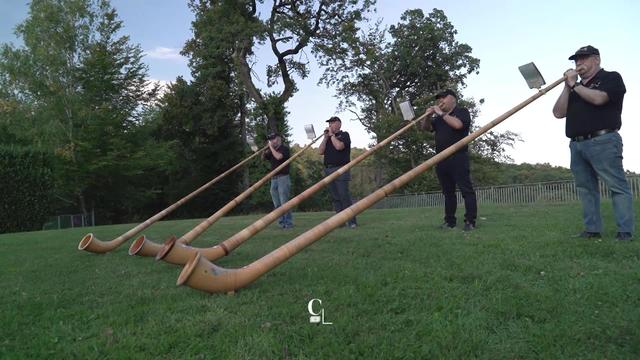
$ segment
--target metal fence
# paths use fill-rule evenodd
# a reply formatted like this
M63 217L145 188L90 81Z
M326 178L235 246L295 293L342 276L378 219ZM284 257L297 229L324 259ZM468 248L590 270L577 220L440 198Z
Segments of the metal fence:
M86 215L80 214L71 214L54 216L49 218L47 222L43 226L43 230L61 229L68 228L82 227L89 226L95 226L95 215L93 210Z
M557 203L579 201L574 180L560 181L483 187L475 188L478 204L527 204L541 202L553 202ZM441 192L428 192L424 193L395 195L387 197L375 205L376 209L395 208L444 207L444 197ZM627 181L629 182L634 199L640 198L640 176L628 176ZM599 187L601 198L610 199L610 192L604 183L600 182ZM458 202L462 205L463 199L458 190L457 194Z

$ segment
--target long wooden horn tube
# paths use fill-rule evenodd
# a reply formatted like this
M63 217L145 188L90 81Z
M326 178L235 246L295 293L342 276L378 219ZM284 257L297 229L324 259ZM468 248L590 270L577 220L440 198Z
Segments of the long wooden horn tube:
M180 243L179 241L171 240L166 241L162 249L155 258L158 260L163 260L170 263L178 265L185 264L192 256L194 252L199 252L208 260L214 261L228 254L247 240L265 228L285 213L305 200L329 184L338 177L399 136L408 130L417 123L432 114L426 113L413 120L391 135L357 157L333 173L327 176L306 190L236 234L218 245L208 248L197 248L188 246Z
M227 269L217 266L206 259L199 253L194 254L181 272L177 281L177 285L185 284L190 287L210 293L234 291L247 285L296 254L328 233L343 224L349 219L361 213L379 201L477 138L564 81L564 76L550 85L502 115L411 170L351 206L314 227L258 260L240 269Z
M85 235L80 242L78 246L78 250L83 250L95 253L105 253L113 250L121 245L128 240L154 223L169 214L174 210L222 179L248 162L261 153L266 150L267 146L257 151L242 161L189 194L170 206L118 237L110 241L101 241L92 233Z
M308 149L324 135L320 135L299 151L293 155L287 160L266 175L242 193L228 203L208 218L202 222L180 238L176 240L172 238L170 238L164 242L167 243L176 241L185 244L190 243L207 229L239 204L286 166ZM135 243L131 245L129 255L137 255L146 256L143 254L153 254L150 256L156 256L160 251L148 251L144 248L149 244L155 249L160 249L162 246L154 242L146 236L139 245Z

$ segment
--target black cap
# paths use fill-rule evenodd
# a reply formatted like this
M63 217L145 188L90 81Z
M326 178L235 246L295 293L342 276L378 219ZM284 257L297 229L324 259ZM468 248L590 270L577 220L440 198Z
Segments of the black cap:
M450 89L447 89L439 93L435 96L436 99L440 99L445 97L449 95L453 96L454 98L458 99L457 95L454 91Z
M600 55L599 50L591 45L580 47L573 55L568 58L568 60L574 60L578 57L582 56L595 55Z
M341 121L341 119L339 117L335 116L332 117L325 121L329 123L333 122L338 121L342 122Z
M275 138L281 136L276 132L272 132L268 134L267 137L268 140L271 140Z

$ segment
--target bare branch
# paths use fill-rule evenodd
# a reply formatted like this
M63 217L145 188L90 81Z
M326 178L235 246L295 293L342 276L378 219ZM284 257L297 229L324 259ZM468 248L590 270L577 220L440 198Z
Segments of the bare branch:
M278 42L293 40L292 39L294 38L291 36L286 36L288 37L284 37L275 39L276 44Z

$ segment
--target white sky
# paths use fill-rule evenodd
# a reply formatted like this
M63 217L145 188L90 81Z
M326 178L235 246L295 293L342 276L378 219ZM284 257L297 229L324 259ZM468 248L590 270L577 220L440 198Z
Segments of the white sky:
M434 8L442 9L458 31L457 41L469 44L473 49L472 55L480 59L480 73L467 78L468 87L462 92L462 96L485 100L475 124L484 125L535 93L527 87L518 70L518 66L533 61L549 83L561 77L563 72L574 65L566 59L579 47L590 44L600 49L603 68L620 72L627 86L623 114L624 165L626 169L640 173L640 142L634 138L640 131L640 107L638 103L640 76L638 68L640 28L635 22L640 14L640 2L628 0L595 1L591 0L577 1L472 1L378 0L378 17L382 17L387 25L397 23L402 12L407 9L420 8L427 14ZM150 65L150 78L167 82L173 81L179 74L190 80L187 60L177 54L191 34L190 28L193 17L184 0L111 0L125 26L125 32L148 53L144 60ZM546 163L569 167L568 139L564 135L564 120L556 120L551 113L551 108L561 90L561 85L498 126L497 131L511 130L519 134L524 141L508 151L516 163ZM303 125L313 123L317 133L323 129L325 119L334 114L337 103L332 89L316 86L321 71L313 71L309 79L298 81L299 91L287 104L292 128L292 142L307 143ZM12 29L27 16L27 2L20 0L0 0L0 42L16 42ZM343 129L350 132L354 146L367 147L371 141L368 135L350 113L338 113L343 120ZM263 71L260 78L266 79Z

